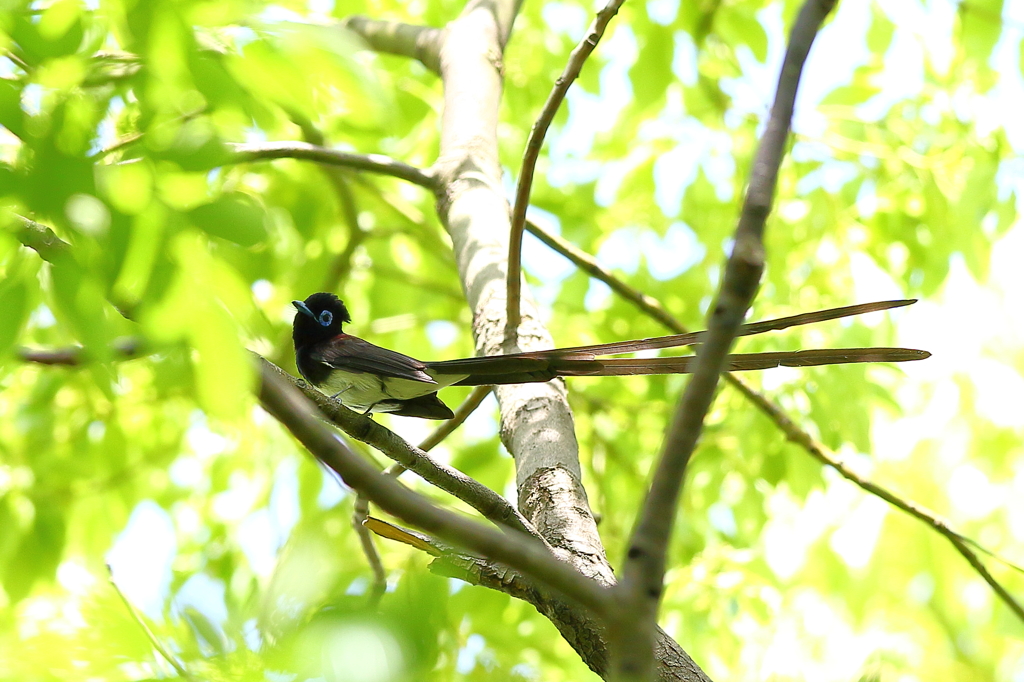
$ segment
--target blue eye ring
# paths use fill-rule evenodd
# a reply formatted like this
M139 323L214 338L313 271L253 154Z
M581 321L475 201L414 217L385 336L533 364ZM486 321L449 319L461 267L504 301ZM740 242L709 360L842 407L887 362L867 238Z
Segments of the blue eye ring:
M329 311L326 310L322 311L317 319L320 324L325 327L329 326L333 320L333 314Z

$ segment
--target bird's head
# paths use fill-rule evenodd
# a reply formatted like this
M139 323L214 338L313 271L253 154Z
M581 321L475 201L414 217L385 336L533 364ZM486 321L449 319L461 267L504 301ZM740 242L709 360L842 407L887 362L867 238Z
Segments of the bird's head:
M292 301L293 305L297 310L293 323L293 341L296 348L305 345L332 338L342 332L342 324L352 322L349 313L343 302L334 294L322 292L310 295L303 301Z

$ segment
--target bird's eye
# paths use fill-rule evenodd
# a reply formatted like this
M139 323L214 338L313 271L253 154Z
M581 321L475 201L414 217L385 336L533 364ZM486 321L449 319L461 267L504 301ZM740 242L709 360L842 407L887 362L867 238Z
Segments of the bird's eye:
M330 311L324 310L319 316L318 320L321 325L325 327L329 326L333 320L333 316Z

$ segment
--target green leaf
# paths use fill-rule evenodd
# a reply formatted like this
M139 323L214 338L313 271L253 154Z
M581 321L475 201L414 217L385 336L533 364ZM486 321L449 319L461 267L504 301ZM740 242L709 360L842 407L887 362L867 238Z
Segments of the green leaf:
M981 68L986 68L994 48L1002 32L1003 25L999 19L1003 12L1003 0L972 0L971 4L964 6L959 13L961 28L960 40L966 57Z
M213 202L189 212L189 216L192 222L209 234L238 244L249 248L267 239L266 214L262 207L250 196L242 193L231 193L223 195Z
M0 124L12 133L20 138L24 138L25 134L24 125L24 113L21 108L21 101L22 91L21 84L12 80L0 79Z
M38 581L52 579L55 573L64 549L66 526L62 510L54 507L43 500L36 500L34 506L34 517L31 528L23 535L15 554L17 561L8 565L1 575L5 592L11 601L16 602L27 596L34 583Z
M636 60L630 71L634 89L634 106L643 109L662 99L668 86L676 79L670 67L675 49L675 43L672 30L668 27L652 25Z
M866 44L869 51L879 58L883 57L891 44L895 29L895 25L876 1L871 4L871 22L866 37Z
M718 18L715 24L715 31L730 45L745 45L750 48L754 56L763 63L767 60L768 46L768 36L764 28L749 6L740 6L729 11L723 11L718 14Z
M28 287L21 277L12 278L0 281L0 310L4 311L0 318L0 356L5 355L17 340L28 317L29 310L28 301Z
M74 331L76 335L88 349L90 356L102 361L108 359L111 353L110 343L113 335L105 314L106 304L101 286L76 263L67 261L51 269L54 299L57 310Z

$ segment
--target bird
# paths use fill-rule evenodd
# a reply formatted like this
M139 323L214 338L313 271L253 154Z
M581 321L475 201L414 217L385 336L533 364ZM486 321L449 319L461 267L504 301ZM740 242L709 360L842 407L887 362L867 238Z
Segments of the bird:
M320 292L291 303L296 309L292 333L298 371L309 383L347 407L364 414L381 413L438 420L453 418L453 412L436 394L447 386L472 386L546 382L559 376L612 376L691 373L696 356L637 358L605 358L601 356L700 344L707 332L697 332L609 343L509 354L425 362L342 332L342 325L353 321L345 304L334 293ZM903 348L847 348L728 355L726 371L873 362L902 362L926 359L930 352ZM738 337L909 305L917 299L904 299L868 303L824 310L742 325Z

